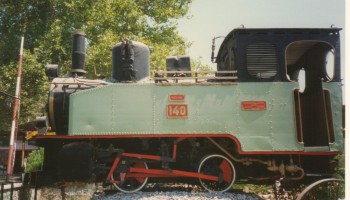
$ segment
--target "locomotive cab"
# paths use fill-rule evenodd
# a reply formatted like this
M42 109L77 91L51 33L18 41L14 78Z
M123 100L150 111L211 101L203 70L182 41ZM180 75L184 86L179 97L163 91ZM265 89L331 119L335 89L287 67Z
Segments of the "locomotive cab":
M335 142L334 129L331 100L342 101L338 98L330 93L338 93L329 87L341 81L340 76L340 57L339 34L340 29L336 28L330 28L328 29L235 29L226 37L218 53L216 61L218 70L238 70L237 82L268 82L294 84L293 95L296 134L298 142L304 144L305 150L320 149L324 148L329 150L329 145Z

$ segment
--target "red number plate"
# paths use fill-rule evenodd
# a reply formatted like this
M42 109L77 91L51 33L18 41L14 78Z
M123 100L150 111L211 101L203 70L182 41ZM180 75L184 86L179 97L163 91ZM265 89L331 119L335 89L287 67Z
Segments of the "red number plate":
M247 111L251 110L253 111L257 111L266 110L267 108L266 102L264 101L243 101L242 100L241 105L242 110Z
M185 95L181 94L173 94L169 95L169 101L179 101L183 102L185 99Z
M188 108L187 104L171 104L167 105L167 117L170 118L187 118L188 116Z

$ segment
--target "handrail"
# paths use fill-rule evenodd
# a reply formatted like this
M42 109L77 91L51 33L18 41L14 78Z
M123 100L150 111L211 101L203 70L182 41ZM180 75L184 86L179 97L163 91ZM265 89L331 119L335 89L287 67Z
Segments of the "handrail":
M196 84L198 81L198 79L211 80L234 80L238 79L238 77L233 75L237 74L237 70L219 71L170 71L156 70L158 71L154 71L154 78L155 82L158 82L172 80L176 82L174 83L178 83L178 80L195 80ZM214 74L215 76L199 76L199 74ZM219 74L232 74L232 76L216 76ZM169 74L173 74L173 76L166 76ZM191 77L186 75L191 74Z

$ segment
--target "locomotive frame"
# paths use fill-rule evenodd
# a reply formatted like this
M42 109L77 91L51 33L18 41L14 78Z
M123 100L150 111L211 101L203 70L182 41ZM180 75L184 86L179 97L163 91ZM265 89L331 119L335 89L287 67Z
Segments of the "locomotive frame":
M143 188L149 178L166 178L185 177L198 178L202 186L209 191L228 191L236 179L249 177L253 180L287 180L304 181L309 177L319 178L331 176L335 167L332 160L343 151L342 105L342 95L340 83L340 65L339 28L327 29L235 29L226 36L216 58L218 72L190 72L189 57L184 56L167 58L167 71L156 71L154 82L148 81L149 52L147 46L133 41L124 40L113 48L113 73L111 82L100 80L89 80L82 78L85 55L82 50L85 34L80 31L74 33L72 78L57 78L57 69L50 66L47 70L52 79L48 103L48 114L50 127L55 134L44 133L36 136L37 143L45 149L44 173L51 175L55 179L67 181L106 181L124 192L134 192ZM301 90L301 83L293 76L305 70L305 89ZM332 70L328 69L329 56L332 60ZM203 73L214 73L214 76L199 76Z

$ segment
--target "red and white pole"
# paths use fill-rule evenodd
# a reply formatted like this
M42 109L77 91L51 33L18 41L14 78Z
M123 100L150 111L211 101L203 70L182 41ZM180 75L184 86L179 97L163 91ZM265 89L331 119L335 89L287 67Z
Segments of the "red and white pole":
M15 158L16 146L15 140L17 140L18 127L18 123L20 106L20 102L21 82L22 69L23 51L24 37L21 37L21 42L19 58L18 65L18 73L17 78L16 91L14 101L13 111L12 120L11 132L9 148L9 153L7 167L7 175L12 177L13 173L14 162Z

